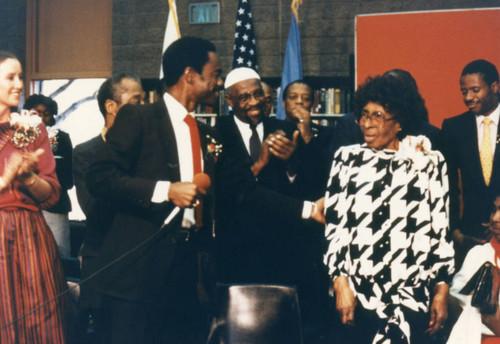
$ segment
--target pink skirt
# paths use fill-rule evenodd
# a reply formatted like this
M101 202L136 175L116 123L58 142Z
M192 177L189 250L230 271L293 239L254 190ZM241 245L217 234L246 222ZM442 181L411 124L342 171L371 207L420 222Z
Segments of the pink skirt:
M43 343L52 344L65 343L65 307L67 296L58 296L66 290L66 285L60 259L54 239L45 221L41 212L18 208L0 209L0 343L4 344L25 343L34 344Z

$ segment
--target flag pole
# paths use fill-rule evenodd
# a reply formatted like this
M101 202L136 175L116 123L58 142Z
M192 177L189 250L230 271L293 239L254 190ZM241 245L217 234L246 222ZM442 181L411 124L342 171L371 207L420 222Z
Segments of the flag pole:
M299 18L298 9L301 4L302 6L303 0L293 0L291 4L292 11L294 14L297 22L299 22Z
M169 12L167 20L162 51L162 56L170 44L181 37L178 21L177 13L176 8L176 0L168 0L169 8ZM160 69L159 80L163 79L163 71L162 62L160 65Z
M177 37L181 37L178 21L176 10L176 7L175 0L168 0L169 4L169 13L172 13L172 17L175 27L177 33Z

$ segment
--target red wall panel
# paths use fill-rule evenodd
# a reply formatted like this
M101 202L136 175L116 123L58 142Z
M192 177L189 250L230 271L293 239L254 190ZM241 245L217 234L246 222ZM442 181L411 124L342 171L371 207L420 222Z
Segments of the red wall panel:
M462 100L459 85L459 77L462 69L470 61L481 58L494 63L500 70L500 9L479 9L477 10L460 10L364 15L356 17L356 84L363 83L367 76L381 74L390 69L397 68L408 70L415 78L428 108L431 123L439 127L444 119L461 113L467 110Z

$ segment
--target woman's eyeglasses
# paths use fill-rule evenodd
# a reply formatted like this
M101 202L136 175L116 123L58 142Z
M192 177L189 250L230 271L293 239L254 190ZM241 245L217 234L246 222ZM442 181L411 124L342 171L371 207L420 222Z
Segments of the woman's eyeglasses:
M370 113L366 111L363 111L359 119L356 120L357 124L361 126L365 124L367 120L370 120L370 123L375 126L381 127L382 126L387 122L395 119L394 117L386 118L382 112L378 111Z

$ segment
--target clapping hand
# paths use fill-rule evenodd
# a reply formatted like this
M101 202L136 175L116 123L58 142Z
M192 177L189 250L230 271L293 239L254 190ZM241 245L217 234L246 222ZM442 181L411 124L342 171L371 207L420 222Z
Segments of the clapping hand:
M4 170L4 174L0 178L0 192L2 192L8 188L15 179L23 181L30 177L36 170L39 157L44 151L43 149L39 149L33 152L16 152L11 155L7 161Z
M297 140L299 135L299 131L295 131L293 134L292 140L288 139L285 133L281 130L279 130L271 134L266 138L266 142L269 148L269 152L278 158L284 161L288 160L295 150L297 146Z

